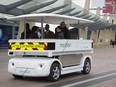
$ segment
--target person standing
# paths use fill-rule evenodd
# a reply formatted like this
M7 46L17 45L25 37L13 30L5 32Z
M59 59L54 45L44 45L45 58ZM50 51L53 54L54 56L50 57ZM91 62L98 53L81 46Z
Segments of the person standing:
M25 37L25 35L24 30L21 34L21 35L20 39L25 39L23 38L27 39L29 39L31 32L29 23L26 23L26 38Z
M48 29L50 28L49 24L46 24L45 26L45 30L46 30L44 35L46 36L43 38L51 39L55 37L54 33Z
M110 41L110 45L112 45L112 38Z
M38 27L37 26L33 26L32 29L31 33L29 38L32 39L39 39L37 32L38 30L37 31Z
M112 46L114 49L115 42L116 41L112 41Z
M61 28L62 27L58 26L55 28L55 38L58 39L64 39L64 34L61 30Z
M64 34L64 39L68 39L69 31L66 26L65 22L61 22L60 25L61 29Z

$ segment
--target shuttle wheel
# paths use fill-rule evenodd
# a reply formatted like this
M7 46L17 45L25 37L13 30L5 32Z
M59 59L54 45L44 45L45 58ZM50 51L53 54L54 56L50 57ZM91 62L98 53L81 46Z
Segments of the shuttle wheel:
M51 81L57 81L59 78L61 74L61 70L59 64L55 63L53 63L51 67L49 77L48 75L48 80Z
M84 74L89 74L89 73L91 70L91 63L90 59L86 59L84 65L82 72Z
M12 74L13 77L16 78L23 78L23 76L19 76L19 75Z

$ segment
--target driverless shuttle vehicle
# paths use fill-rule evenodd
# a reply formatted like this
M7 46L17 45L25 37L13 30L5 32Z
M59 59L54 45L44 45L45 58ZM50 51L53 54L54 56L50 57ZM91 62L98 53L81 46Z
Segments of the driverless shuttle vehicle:
M14 58L10 59L8 65L8 72L12 74L15 78L32 77L48 77L48 80L53 81L57 81L60 77L62 75L75 72L81 72L84 74L88 74L91 70L92 56L91 58L90 54L93 53L93 47L92 40L74 39L44 39L43 35L41 39L13 39L9 40L9 46L8 55L10 56L14 56ZM37 22L41 23L41 33L43 34L43 23L56 24L58 24L63 21L67 24L87 23L92 23L93 21L88 20L75 17L61 15L55 14L41 13L39 14L29 14L17 16L9 18L10 20L19 21L26 21L23 23L30 22Z

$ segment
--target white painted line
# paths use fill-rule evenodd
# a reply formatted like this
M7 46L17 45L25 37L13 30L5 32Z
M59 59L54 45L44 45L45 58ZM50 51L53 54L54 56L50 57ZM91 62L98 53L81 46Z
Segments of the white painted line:
M116 73L111 73L113 74L109 74L97 77L89 79L82 81L70 84L62 86L63 87L69 87L78 85L83 83L90 82L91 81L100 79L111 76L116 75Z

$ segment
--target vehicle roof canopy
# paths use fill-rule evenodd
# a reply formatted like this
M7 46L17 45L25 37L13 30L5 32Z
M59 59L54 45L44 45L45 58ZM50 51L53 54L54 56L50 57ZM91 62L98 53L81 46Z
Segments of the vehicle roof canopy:
M63 21L67 24L71 24L84 23L92 23L93 21L85 19L75 17L63 15L48 13L40 13L36 14L29 14L17 16L7 18L14 21L23 21L36 22L40 22L54 24L58 24Z

